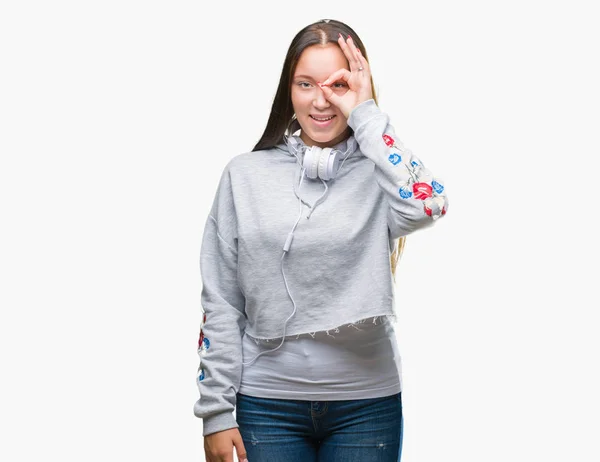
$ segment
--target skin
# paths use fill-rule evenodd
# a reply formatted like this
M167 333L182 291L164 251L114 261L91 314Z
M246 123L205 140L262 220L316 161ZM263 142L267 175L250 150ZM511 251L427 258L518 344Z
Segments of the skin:
M337 44L317 45L306 48L299 59L292 85L292 101L301 129L301 139L309 146L316 145L320 147L332 146L345 139L349 135L347 121L351 111L359 104L372 98L372 92L370 80L370 67L350 38L346 39L340 36ZM248 462L244 445L238 427L211 434L204 437L204 449L207 462L233 462L234 447L239 461ZM325 128L318 128L309 118L309 113L314 115L323 114L328 115L335 114L334 123ZM295 78L305 73L307 77ZM357 71L362 65L363 71Z
M207 462L234 462L233 449L235 448L239 461L244 462L248 462L244 445L238 428L234 428L204 436L204 444L205 458Z
M301 128L301 138L306 145L324 147L335 145L348 137L350 133L347 120L352 109L362 102L372 98L372 92L370 78L370 66L353 42L351 38L345 39L340 36L337 44L314 45L305 49L299 59L292 82L291 94L292 104ZM310 115L317 117L336 115L328 127L320 127L314 123ZM357 71L362 65L363 71Z

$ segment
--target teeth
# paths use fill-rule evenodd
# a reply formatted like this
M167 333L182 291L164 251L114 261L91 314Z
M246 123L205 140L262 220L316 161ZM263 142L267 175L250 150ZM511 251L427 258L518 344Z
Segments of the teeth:
M318 121L325 121L330 120L335 116L332 116L328 118L320 119L312 116L310 116L314 119Z

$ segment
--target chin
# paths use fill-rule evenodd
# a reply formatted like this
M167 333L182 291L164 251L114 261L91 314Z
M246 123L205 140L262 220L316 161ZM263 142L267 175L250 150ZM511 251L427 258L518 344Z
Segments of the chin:
M313 135L309 135L311 139L312 139L316 142L321 143L326 143L331 141L339 135L330 136L332 135L322 134L315 134Z
M335 140L345 133L348 128L340 128L336 129L332 129L326 132L321 132L315 133L311 131L308 131L307 134L311 139L318 143L329 143Z

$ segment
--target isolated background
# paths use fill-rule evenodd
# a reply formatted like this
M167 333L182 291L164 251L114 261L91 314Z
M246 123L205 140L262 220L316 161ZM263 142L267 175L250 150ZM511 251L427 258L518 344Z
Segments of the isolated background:
M404 143L445 181L450 202L449 214L433 228L410 235L398 271L398 335L403 365L405 428L403 462L598 461L598 411L598 254L597 237L600 101L598 61L600 34L591 1L477 1L262 2L130 1L22 1L0 5L0 319L2 460L122 461L203 461L201 422L193 416L201 287L198 259L203 229L222 169L233 156L251 150L264 129L289 41L303 26L322 18L335 18L350 24L366 43L380 103Z

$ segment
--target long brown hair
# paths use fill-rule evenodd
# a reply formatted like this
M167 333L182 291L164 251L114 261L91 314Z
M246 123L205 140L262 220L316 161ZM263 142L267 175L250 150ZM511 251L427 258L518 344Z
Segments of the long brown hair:
M329 43L338 44L338 34L341 33L343 37L351 36L354 43L359 49L364 58L368 61L368 56L362 40L351 27L342 22L332 19L327 19L316 22L305 27L296 34L291 43L285 58L279 83L273 102L267 125L261 137L252 150L253 152L266 149L270 149L284 142L284 134L295 116L291 98L291 84L296 67L302 53L307 47L314 45L325 45ZM396 242L395 247L390 258L391 271L395 282L396 267L403 250L406 237L400 237ZM371 76L372 98L378 103L372 76Z

